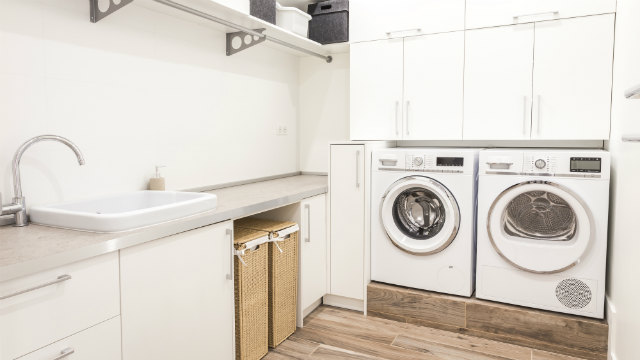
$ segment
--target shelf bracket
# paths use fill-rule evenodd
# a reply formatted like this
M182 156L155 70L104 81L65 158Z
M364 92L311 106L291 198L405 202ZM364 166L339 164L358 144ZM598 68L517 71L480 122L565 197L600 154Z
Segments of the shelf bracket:
M90 20L92 23L96 23L112 13L133 2L133 0L90 0ZM107 5L106 9L103 8Z
M256 29L253 31L262 34L262 36L260 36L243 31L234 32L226 34L226 55L230 56L263 42L266 40L266 35L263 34L266 29L262 28L260 29Z

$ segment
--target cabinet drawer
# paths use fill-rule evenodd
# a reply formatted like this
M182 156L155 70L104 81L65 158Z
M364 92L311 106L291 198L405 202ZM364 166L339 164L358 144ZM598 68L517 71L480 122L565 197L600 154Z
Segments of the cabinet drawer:
M599 14L616 12L616 0L610 0L466 0L466 28L475 28L532 22Z
M109 254L29 276L0 283L0 298L10 296L0 300L0 359L13 359L109 319L119 315L119 284L118 253L114 252ZM37 289L20 293L25 290L33 288ZM70 278L60 278L65 275Z
M66 360L114 360L121 359L120 317L118 316L45 347L39 350L19 358L19 360L51 360L55 359Z

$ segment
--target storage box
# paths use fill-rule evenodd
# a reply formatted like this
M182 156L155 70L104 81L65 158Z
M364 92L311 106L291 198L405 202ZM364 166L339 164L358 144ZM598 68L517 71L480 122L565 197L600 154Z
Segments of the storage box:
M286 7L282 6L278 3L276 3L276 25L282 28L304 37L306 38L308 34L309 21L313 18L310 15L294 7Z
M269 252L268 247L269 236L268 232L234 226L234 272L236 360L255 360L260 359L268 353L269 325L269 317L268 306L269 302L268 261Z
M269 232L269 306L269 338L268 345L274 348L295 332L296 328L298 281L298 238L299 228L297 224L293 222L246 218L234 222L239 226Z
M308 5L308 13L313 17L309 24L309 31L308 35L309 39L316 41L322 44L327 44L345 42L349 42L349 16L348 14L349 4L348 0L330 0Z
M250 15L258 18L273 24L276 24L276 0L250 0Z

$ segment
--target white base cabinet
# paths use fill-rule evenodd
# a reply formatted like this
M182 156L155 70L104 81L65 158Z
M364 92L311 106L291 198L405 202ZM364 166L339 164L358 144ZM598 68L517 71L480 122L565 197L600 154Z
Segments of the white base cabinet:
M365 168L365 145L331 145L330 150L330 230L330 294L360 300L364 300L364 263L365 245L364 241L365 221L365 188L364 184Z
M115 317L71 336L63 339L18 359L21 360L51 360L55 359L74 360L114 360L121 359L121 346L120 317Z
M13 359L28 353L119 315L120 311L120 301L118 269L118 254L115 252L25 277L0 283L0 297L9 296L0 301L0 359ZM28 288L33 290L20 293Z
M234 293L232 259L233 226L231 221L193 230L137 246L121 250L122 336L123 360L163 360L186 359L194 360L234 358Z
M326 195L323 194L302 200L300 204L301 212L299 241L300 241L299 254L300 258L299 281L299 301L298 322L301 326L304 314L308 309L316 304L327 292L327 233L326 210Z

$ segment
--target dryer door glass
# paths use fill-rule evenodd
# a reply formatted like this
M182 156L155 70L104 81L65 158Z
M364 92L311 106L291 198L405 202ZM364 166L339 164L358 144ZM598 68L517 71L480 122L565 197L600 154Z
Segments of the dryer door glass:
M503 191L494 201L487 216L487 230L492 246L502 258L512 265L523 270L535 273L551 273L560 272L572 267L579 262L589 247L594 231L591 213L583 201L569 189L562 185L546 181L527 181L512 186Z
M537 240L568 241L574 238L577 230L577 220L576 215L570 204L560 196L548 191L529 191L520 194L511 200L507 205L502 218L504 231L511 236Z
M460 215L457 201L448 189L436 180L421 176L410 176L393 183L385 194L381 207L380 214L384 228L391 242L397 247L409 253L419 255L426 255L442 251L454 240L460 225Z
M446 220L446 211L443 200L439 196L429 189L422 187L412 187L401 192L395 199L392 213L395 224L402 233L414 239L422 240L431 238L441 231Z

